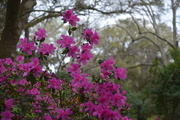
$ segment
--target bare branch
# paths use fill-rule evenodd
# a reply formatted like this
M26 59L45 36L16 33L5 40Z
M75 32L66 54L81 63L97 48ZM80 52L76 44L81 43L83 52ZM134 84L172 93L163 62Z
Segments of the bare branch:
M115 25L117 26L124 30L131 38L133 40L134 40L133 36L128 32L130 31L128 31L123 27L119 25Z
M139 64L134 66L128 67L127 66L127 70L132 69L143 66L155 66L152 64L148 64L150 63L144 64L146 63L142 64Z
M140 35L141 33L141 31L138 23L132 15L131 16L137 27L138 29Z
M29 13L35 12L39 12L50 13L62 13L60 11L56 11L44 10L30 10L28 11L27 11L20 15L20 17L21 17Z
M61 13L57 14L50 14L46 16L43 16L37 19L30 22L24 26L25 29L29 28L45 20L53 17L57 17L61 16Z
M161 40L165 42L171 47L174 49L176 48L167 40L161 37L155 33L148 31L149 32L144 32L141 34L147 34L148 33L154 35L158 38L160 39L158 40Z
M141 32L140 28L138 23L132 15L131 16L137 27L139 32L139 34L147 34L148 33L153 35L157 37L157 39L158 37L160 41L161 40L165 42L171 47L174 49L176 48L172 45L174 44L172 44L167 40L161 37L157 34L149 31L143 32Z
M143 38L149 41L155 45L159 50L160 52L161 50L161 49L159 45L154 42L154 41L149 38L145 36L141 36L141 37L134 39L133 42L143 39Z

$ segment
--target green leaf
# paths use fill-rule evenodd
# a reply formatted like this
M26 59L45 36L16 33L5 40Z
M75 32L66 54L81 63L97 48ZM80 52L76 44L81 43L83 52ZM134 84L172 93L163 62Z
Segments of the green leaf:
M21 108L20 108L16 106L15 106L11 109L13 109L12 112L17 112L15 113L21 112Z
M66 50L65 48L64 51L63 50L62 54L66 54L70 51L69 50L66 46Z
M73 31L77 30L77 27L74 27L70 29Z
M71 35L72 32L70 28L68 31L69 36L70 35Z
M100 64L104 62L104 61L99 59L98 62Z
M45 40L45 38L42 38L40 41L40 43L44 42Z

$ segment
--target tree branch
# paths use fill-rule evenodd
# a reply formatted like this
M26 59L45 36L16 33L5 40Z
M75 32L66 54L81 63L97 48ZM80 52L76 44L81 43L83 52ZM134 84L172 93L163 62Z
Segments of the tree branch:
M165 42L171 47L174 49L176 48L167 40L161 37L155 33L148 31L147 32L143 32L140 34L147 34L147 33L151 34L155 36L161 40Z
M152 64L148 64L150 63L144 64L146 63L142 64L139 64L134 66L128 67L127 66L127 70L132 69L143 66L155 66Z
M53 17L57 17L61 16L62 13L58 13L60 14L50 14L46 16L43 16L35 20L33 20L24 26L25 29L29 28L45 20L46 19L52 18Z

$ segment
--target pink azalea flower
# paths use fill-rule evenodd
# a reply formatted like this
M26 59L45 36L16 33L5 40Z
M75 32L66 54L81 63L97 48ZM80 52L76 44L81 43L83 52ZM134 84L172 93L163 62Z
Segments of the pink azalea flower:
M33 73L34 78L35 77L39 77L39 74L43 73L42 68L42 67L43 66L39 65L35 67L34 67L31 69Z
M129 119L127 118L129 117L125 116L121 119L124 120L131 120L133 119Z
M90 44L93 45L93 44L98 45L100 37L99 36L97 32L95 32L90 38Z
M13 120L11 119L14 115L8 110L5 111L1 113L2 119L0 120Z
M126 74L126 69L127 68L123 69L120 67L118 67L118 68L114 70L115 74L114 76L117 80L118 78L123 80L127 77Z
M35 85L37 88L41 86L41 83L38 82L37 81Z
M14 80L10 80L10 84L13 85L17 85L18 83L18 81Z
M86 106L85 111L89 111L90 115L92 115L95 109L94 107L95 107L94 103L91 102L93 101L89 101L84 104Z
M62 48L69 47L73 44L75 44L75 42L72 37L65 35L61 35L62 39L57 41L57 44L61 44L62 46L61 45Z
M108 79L107 75L108 76L111 75L111 72L110 72L106 70L102 69L102 72L101 77L104 79Z
M32 68L38 66L39 64L39 59L37 57L29 59L32 61L28 64L32 64L31 65Z
M112 101L111 101L113 105L121 107L119 106L121 106L125 104L125 101L128 99L126 97L119 93L115 93L112 97Z
M50 54L54 55L53 51L57 48L53 46L55 45L51 44L50 45L48 44L41 44L41 48L38 49L38 53L39 52L43 55L48 55Z
M20 85L25 85L27 82L27 80L25 79L21 79L19 82Z
M86 43L82 45L82 50L85 51L89 51L93 48L92 47L89 43Z
M67 20L69 23L70 24L73 26L76 26L76 22L80 20L77 16L78 15L74 15L68 20Z
M73 10L69 10L65 11L63 15L62 15L65 20L69 20L73 15Z
M30 94L35 95L39 95L40 93L40 92L37 88L33 88L27 92Z
M73 10L68 10L66 11L65 11L63 15L62 15L64 20L67 22L69 22L69 24L73 25L71 26L76 26L76 22L80 20L77 16L78 15L74 15Z
M71 112L70 108L68 108L65 110L61 108L61 109L55 111L59 114L55 117L58 119L62 118L61 119L63 120L68 119L72 119L68 116L72 114L72 110Z
M84 30L83 34L83 38L86 39L87 39L87 40L91 45L96 44L94 45L98 45L100 38L97 32L93 32L91 27L90 29L89 27L89 29Z
M93 34L92 28L89 28L83 31L83 38L86 39L90 39L90 36L94 35Z
M101 63L100 67L101 65L101 69L102 71L105 70L113 70L114 68L114 61L112 57L111 57L109 61L108 59L106 60L102 63Z
M102 105L97 105L94 107L95 111L93 112L93 116L98 116L98 117L100 120L104 117L102 116L103 110Z
M41 39L46 37L46 30L40 28L39 27L37 32L35 32L35 36L39 37L36 39L40 40L41 40Z
M45 116L44 115L43 120L53 120L51 116Z
M13 107L13 105L14 99L10 98L12 99L5 100L5 105L7 109L9 109Z
M78 64L71 63L70 66L72 67L68 67L67 70L69 72L79 72L80 70L79 71L80 65Z
M88 60L91 60L89 59L93 58L93 54L89 51L86 51L78 56L81 57L76 61L79 63L83 63L81 64L86 65Z
M22 66L19 65L19 69L24 71L23 75L21 76L27 76L30 71L31 71L32 63L24 63L26 64L21 64Z
M24 60L24 56L18 55L16 59L16 61L19 61L17 62L22 63Z
M84 78L81 74L80 72L72 72L71 75L74 79L71 81L73 83L71 84L80 83L77 85L81 85L80 84L84 79Z
M2 76L0 76L0 84L4 82L6 79L6 77ZM0 73L1 73L1 72L0 71Z
M46 87L51 88L62 90L60 89L62 89L61 84L63 84L63 82L61 80L57 79L54 77L53 78L48 80L50 84Z
M36 47L34 46L34 42L29 42L28 44L27 39L27 38L22 39L21 37L20 42L21 40L21 44L18 44L17 46L19 49L20 47L23 52L27 52L29 54L27 55L32 55L32 50L36 50Z
M68 57L69 55L69 57L72 56L73 58L77 58L77 54L75 53L80 52L80 49L76 46L73 46L69 47Z
M5 64L10 65L14 65L14 63L11 58L6 58L5 60Z

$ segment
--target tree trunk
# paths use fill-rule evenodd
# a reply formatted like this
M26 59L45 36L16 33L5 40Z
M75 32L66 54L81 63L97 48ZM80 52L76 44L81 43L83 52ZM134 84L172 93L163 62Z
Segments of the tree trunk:
M173 31L173 37L174 47L177 48L178 48L177 34L177 30L176 19L176 13L178 8L180 4L180 1L177 1L171 0L171 5L172 13L172 17Z
M19 40L19 38L23 29L24 29L24 26L28 23L28 19L30 14L33 9L33 8L36 4L36 0L23 0L22 3L20 1L22 0L8 0L7 7L6 17L4 30L3 31L0 42L0 58L6 58L10 57L12 58L16 53L16 47ZM28 28L26 28L26 36L29 36L27 35L28 33Z
M19 17L18 19L19 14L20 4L20 0L8 0L7 7L6 17L4 30L3 30L0 42L0 58L3 58L12 57L12 53L13 55L16 51L16 45L19 39L20 34L19 27L18 22L19 24Z

